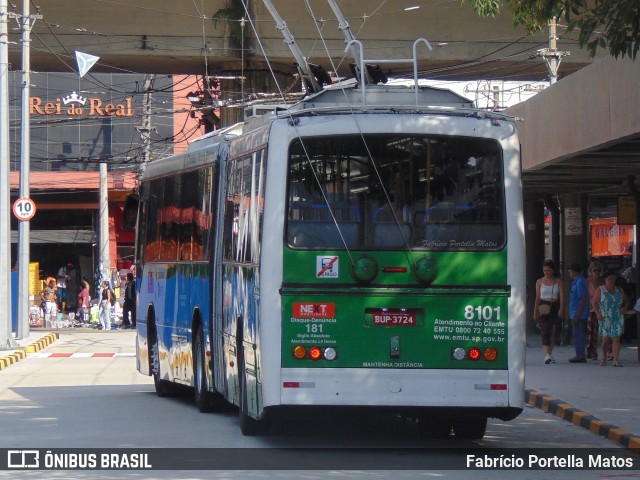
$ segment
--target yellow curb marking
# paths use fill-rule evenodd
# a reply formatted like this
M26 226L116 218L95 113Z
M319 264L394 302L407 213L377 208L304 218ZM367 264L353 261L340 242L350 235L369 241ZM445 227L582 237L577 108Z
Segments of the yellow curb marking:
M574 408L573 405L566 403L558 404L555 415L564 418L564 417L566 413L569 409Z
M607 424L607 422L600 420L594 420L590 422L589 430L593 433L599 434L600 431L600 427Z
M59 335L56 333L49 333L36 342L25 347L18 348L13 354L0 358L0 370L1 370L27 357L27 353L34 353L48 346L58 339Z
M608 439L617 442L619 442L621 436L624 435L632 433L622 428L613 428L615 429L610 429L608 433Z
M555 397L549 396L545 396L544 398L543 396L541 408L545 413L549 413L549 403L553 401L558 399Z
M578 411L580 412L574 412L573 416L572 423L580 427L582 418L591 414L588 414L590 413Z

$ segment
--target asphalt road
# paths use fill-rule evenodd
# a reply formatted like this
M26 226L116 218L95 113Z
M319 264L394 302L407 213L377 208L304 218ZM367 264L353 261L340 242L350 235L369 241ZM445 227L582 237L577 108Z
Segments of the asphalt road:
M136 450L180 447L182 453L203 461L209 471L47 471L46 478L306 478L418 478L422 477L467 478L487 478L489 472L431 469L460 458L460 449L469 452L476 450L491 455L498 449L529 448L548 448L552 452L562 448L626 452L612 442L535 408L526 407L522 415L510 423L490 419L485 438L479 441L427 440L421 438L415 422L392 415L365 416L337 415L326 417L290 416L268 437L244 437L240 432L237 412L232 408L209 414L200 413L188 395L172 398L156 397L151 378L139 374L135 369L135 333L130 331L90 332L62 332L55 343L0 372L0 449L33 449L90 448L98 451L122 448ZM554 469L554 478L640 478L639 472L607 470L595 471ZM493 478L540 478L540 472L501 470L490 473ZM21 471L19 478L43 478L43 471ZM16 478L16 471L0 471L0 478ZM217 459L229 470L221 470L209 464ZM329 449L302 453L299 448ZM313 470L302 471L306 460ZM197 469L199 464L195 460L188 467ZM197 448L230 450L196 451Z

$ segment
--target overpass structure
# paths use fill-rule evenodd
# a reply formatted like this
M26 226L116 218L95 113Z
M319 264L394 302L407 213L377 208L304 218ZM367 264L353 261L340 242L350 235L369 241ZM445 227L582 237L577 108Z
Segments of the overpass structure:
M34 24L31 37L31 67L34 72L76 72L75 50L101 57L91 72L193 74L213 77L231 75L251 77L253 71L261 73L242 87L254 92L273 87L259 84L268 67L294 82L293 56L263 1L197 0L86 0L80 3L63 0L48 0L36 10L41 17ZM640 174L640 163L634 161L639 145L638 64L604 58L592 65L585 51L578 48L576 39L559 27L559 47L572 53L561 63L561 81L509 112L525 120L519 126L522 141L525 190L533 195L560 192L603 194L624 190L624 180L628 174ZM419 52L420 78L455 80L474 79L544 80L548 68L535 52L548 45L548 32L532 36L513 26L511 13L507 11L495 18L480 18L469 5L458 0L427 0L413 3L406 0L353 0L338 2L354 36L363 42L366 58L407 58L417 37L427 38L435 49ZM338 22L327 0L273 0L303 54L312 62L343 75L350 75L350 59ZM10 30L9 55L12 69L19 70L21 50L19 27ZM410 65L391 64L384 67L388 75L412 74ZM22 1L15 4L16 13L21 13Z
M74 51L78 50L101 57L93 72L179 73L217 76L234 72L248 72L267 68L267 59L274 70L295 73L292 56L263 1L197 0L86 0L79 2L64 0L48 0L39 6L40 19L34 24L31 45L31 64L34 71L67 72L76 70ZM356 38L364 43L367 58L407 58L416 38L425 38L436 48L421 55L420 67L426 77L448 79L492 78L538 80L546 78L546 66L536 55L536 51L548 45L548 32L528 36L522 28L514 28L510 12L506 11L495 18L480 18L469 5L458 0L424 0L416 3L406 0L337 0L342 12ZM326 70L348 75L350 59L345 56L344 37L338 29L338 22L326 0L274 0L273 4L285 20L302 52L313 63L322 65ZM563 61L562 70L566 75L590 63L587 54L577 48L576 33L566 34L561 27L562 37L560 45L572 54ZM16 69L20 64L20 33L15 29L10 32L10 60ZM388 70L394 74L406 73L407 65L390 65ZM16 1L16 11L20 14L22 1Z

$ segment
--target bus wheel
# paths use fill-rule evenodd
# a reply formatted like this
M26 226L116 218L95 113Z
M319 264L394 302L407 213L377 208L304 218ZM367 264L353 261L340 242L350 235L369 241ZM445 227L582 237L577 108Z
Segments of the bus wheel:
M248 436L253 436L268 434L269 427L267 419L258 420L249 416L248 411L245 372L245 366L242 352L240 354L238 360L239 394L239 412L240 428L243 435ZM242 348L241 343L238 343L238 351L241 352Z
M166 397L175 395L177 392L173 385L169 382L160 378L159 346L155 335L152 339L151 350L151 369L154 381L154 384L156 392L159 397Z
M211 412L217 407L221 406L221 395L209 391L206 372L206 363L204 351L204 343L202 330L198 329L195 337L194 350L194 392L195 402L201 412Z
M453 429L456 437L460 439L477 440L482 439L486 432L487 418L475 416L476 417L464 417L454 420L453 425Z
M444 418L433 416L420 416L418 424L420 433L422 437L430 439L442 439L449 438L452 428L451 421L445 417Z

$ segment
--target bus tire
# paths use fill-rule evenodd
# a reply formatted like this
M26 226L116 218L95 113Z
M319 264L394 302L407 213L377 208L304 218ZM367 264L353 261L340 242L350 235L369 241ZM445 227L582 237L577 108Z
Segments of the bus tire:
M204 341L201 327L196 332L194 343L194 396L195 402L201 412L210 412L221 406L222 400L220 395L214 392L209 391L206 370L206 363L204 351Z
M151 356L150 360L152 373L154 381L154 385L156 392L159 397L167 397L174 396L178 393L176 386L169 382L160 378L160 369L159 346L155 332L153 332L153 336L151 338L151 347L150 345Z
M267 419L263 419L259 420L249 416L248 411L245 372L245 366L241 340L239 337L237 342L238 360L237 358L238 366L239 400L239 417L241 433L245 436L253 436L264 435L268 433L269 427Z
M475 440L482 439L486 431L487 421L487 417L479 416L474 416L472 417L466 417L456 418L453 423L453 429L456 437L459 439Z
M449 438L451 433L452 427L451 420L446 417L441 417L428 415L419 417L418 423L420 434L423 438L432 439L442 439Z

